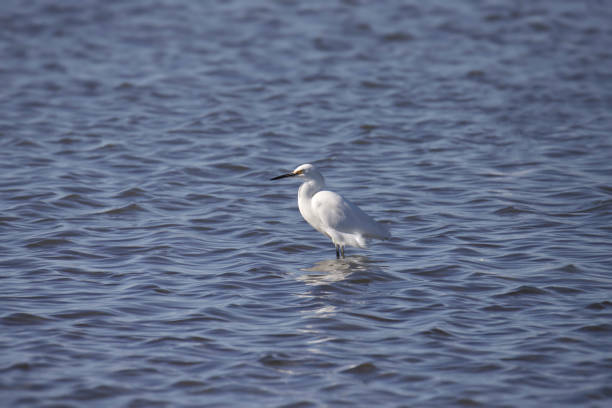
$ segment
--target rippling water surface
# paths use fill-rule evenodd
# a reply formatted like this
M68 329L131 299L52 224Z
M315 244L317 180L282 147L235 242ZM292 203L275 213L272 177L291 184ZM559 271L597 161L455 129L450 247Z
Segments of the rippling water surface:
M399 406L609 406L612 396L612 44L611 12L606 2L544 1L379 1L74 1L64 2L7 0L0 5L0 208L0 392L5 406L193 407L242 406L306 407ZM305 162L317 163L330 185L392 228L394 238L362 250L348 247L346 259L336 259L332 244L300 219L296 201L297 183L268 179Z

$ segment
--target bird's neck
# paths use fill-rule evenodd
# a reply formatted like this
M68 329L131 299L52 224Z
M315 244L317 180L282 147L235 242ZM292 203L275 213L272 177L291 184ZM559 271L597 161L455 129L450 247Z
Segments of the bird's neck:
M313 195L322 190L324 186L324 183L313 180L307 180L299 187L298 194L298 199L311 199Z

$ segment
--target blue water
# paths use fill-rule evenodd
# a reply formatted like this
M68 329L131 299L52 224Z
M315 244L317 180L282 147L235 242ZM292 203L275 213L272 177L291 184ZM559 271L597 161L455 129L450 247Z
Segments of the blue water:
M78 1L8 0L0 4L0 292L0 397L6 407L340 407L369 406L605 407L612 401L612 138L612 12L605 2L395 1ZM297 182L268 179L308 162L318 165L330 186L392 229L393 240L373 243L368 250L347 247L347 258L336 259L333 244L303 221L296 206Z

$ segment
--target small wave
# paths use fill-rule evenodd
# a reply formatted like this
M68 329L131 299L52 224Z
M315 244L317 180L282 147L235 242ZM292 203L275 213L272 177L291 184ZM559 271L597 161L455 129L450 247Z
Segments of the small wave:
M43 324L52 320L38 315L28 313L20 312L15 312L17 313L12 313L6 316L2 317L2 323L9 325L34 325Z
M602 311L600 310L612 309L612 302L605 300L606 301L597 302L589 304L586 308L591 310Z
M579 328L578 331L587 333L598 334L608 334L612 333L612 324L607 323L603 323L601 324L587 325Z
M523 285L519 287L505 293L493 296L497 298L512 297L526 296L543 295L549 293L542 289L532 286L527 285Z
M414 36L409 33L405 32L397 31L398 32L393 32L385 34L381 37L382 41L387 42L406 42L414 40Z
M342 371L342 373L355 375L358 376L369 376L379 371L378 367L374 364L370 362L366 362L351 367Z
M496 305L490 305L492 306L487 306L480 309L486 312L514 312L522 309L518 306L497 305Z
M54 200L54 204L60 207L72 208L76 208L80 206L85 206L99 208L106 206L102 202L96 201L89 198L83 196L77 193L71 193L60 198L55 201Z
M213 164L213 167L220 170L227 170L234 173L238 173L245 172L251 170L251 168L243 165L233 163L221 162L223 163L219 163Z
M375 321L382 323L401 323L405 321L403 320L390 318L376 315L372 314L357 313L353 312L349 312L348 315Z
M562 294L566 294L570 295L574 294L583 293L584 291L580 289L572 287L562 286L548 286L544 289L551 291Z
M202 381L191 379L182 379L172 384L172 386L177 388L184 389L190 389L195 388L206 387L207 383Z
M518 208L514 206L508 206L494 211L494 214L499 215L516 215L528 213L533 213L533 211L528 209L520 208Z
M144 196L146 193L146 191L141 189L142 188L134 187L122 191L118 194L113 197L116 198L123 198L140 197Z
M129 215L135 213L142 212L146 212L147 210L141 206L135 203L133 203L122 207L110 209L97 214L106 215Z
M421 334L426 336L438 339L441 338L449 338L454 336L450 333L444 330L437 327L432 328L421 332Z
M282 353L270 353L272 354L267 354L260 358L259 361L263 365L271 367L285 367L295 365L297 362L289 357L289 355Z
M79 319L95 317L102 317L115 316L115 314L113 313L101 310L97 310L89 309L91 310L84 309L86 310L74 310L62 312L57 313L52 316L59 319Z
M27 244L26 243L26 248L33 249L40 249L56 247L60 246L73 245L73 241L63 238L45 238L41 239L37 239Z

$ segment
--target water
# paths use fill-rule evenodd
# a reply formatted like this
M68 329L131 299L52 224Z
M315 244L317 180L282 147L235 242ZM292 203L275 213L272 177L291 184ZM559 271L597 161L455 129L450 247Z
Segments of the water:
M612 183L612 45L611 11L605 2L543 1L528 2L484 1L447 2L277 1L76 1L62 2L9 0L0 4L0 206L0 346L0 387L3 405L13 407L191 407L268 406L272 407L411 406L609 406L612 395ZM318 164L330 185L392 228L394 238L365 250L347 248L347 259L336 260L333 245L301 220L296 203L297 184L287 180L272 182L268 179L305 162Z

